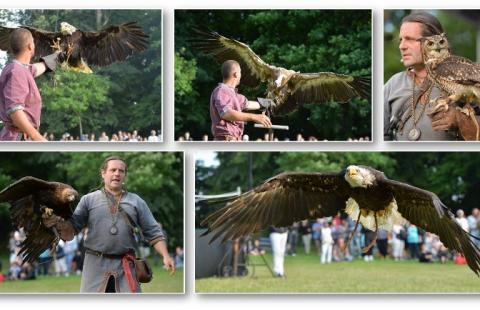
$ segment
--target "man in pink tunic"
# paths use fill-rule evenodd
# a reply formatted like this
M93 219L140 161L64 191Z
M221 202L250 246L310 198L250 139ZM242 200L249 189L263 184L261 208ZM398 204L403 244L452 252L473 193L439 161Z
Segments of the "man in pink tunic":
M35 44L31 33L27 29L19 28L10 33L10 44L13 61L5 66L0 77L0 118L3 122L3 127L0 133L0 141L16 141L21 140L22 136L26 139L30 139L36 141L47 141L39 132L42 103L40 94L36 84L34 78L44 73L48 69L54 71L58 53L43 57L41 62L30 65L30 60L35 54Z
M244 128L244 122L251 121L261 124L266 127L271 127L271 121L265 114L254 114L242 112L242 110L257 110L261 108L257 101L248 101L246 97L238 93L236 89L240 82L241 76L241 69L239 63L233 60L227 60L222 65L222 72L223 82L218 85L212 93L210 101L210 114L212 122L212 133L216 141L240 141L242 137Z

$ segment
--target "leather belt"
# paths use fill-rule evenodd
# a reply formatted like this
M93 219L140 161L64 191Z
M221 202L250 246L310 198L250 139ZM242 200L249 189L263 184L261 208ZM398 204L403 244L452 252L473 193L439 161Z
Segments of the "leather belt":
M90 254L99 257L103 257L111 259L122 259L127 253L131 253L129 252L128 252L124 254L110 254L104 253L87 248L86 248L85 252L88 254Z

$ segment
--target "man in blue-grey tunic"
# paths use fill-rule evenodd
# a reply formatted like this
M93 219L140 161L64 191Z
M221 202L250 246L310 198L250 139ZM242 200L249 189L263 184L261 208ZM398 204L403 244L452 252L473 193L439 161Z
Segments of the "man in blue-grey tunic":
M175 273L175 265L167 250L164 233L161 227L156 221L144 200L134 193L126 192L123 188L123 184L127 171L127 163L119 157L108 157L101 168L101 174L104 184L103 188L83 196L69 221L56 220L55 216L43 220L46 226L56 226L61 238L65 240L71 240L75 234L87 227L87 233L84 244L86 252L81 282L81 292L140 292L140 285L136 279L136 272L134 264L136 242L133 236L131 219L135 225L141 228L144 237L163 258L165 267Z

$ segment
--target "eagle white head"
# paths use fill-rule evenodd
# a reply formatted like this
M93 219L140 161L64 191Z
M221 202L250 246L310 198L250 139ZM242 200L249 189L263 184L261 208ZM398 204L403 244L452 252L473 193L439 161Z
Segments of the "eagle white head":
M347 167L345 175L345 180L353 187L359 187L366 188L369 186L373 185L374 180L375 182L375 177L373 173L368 170L368 169L353 165L351 165Z
M60 26L60 30L62 34L67 35L71 35L77 30L76 27L75 27L71 25L66 22L61 22Z

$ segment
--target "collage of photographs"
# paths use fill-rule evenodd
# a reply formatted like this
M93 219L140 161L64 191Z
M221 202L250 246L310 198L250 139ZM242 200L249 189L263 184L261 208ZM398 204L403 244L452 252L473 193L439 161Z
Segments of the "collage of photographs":
M475 158L480 147L480 9L312 9L175 9L167 15L163 9L0 9L0 297L20 294L137 293L202 296L216 294L480 294L480 169ZM378 69L374 47L383 48L382 71Z

